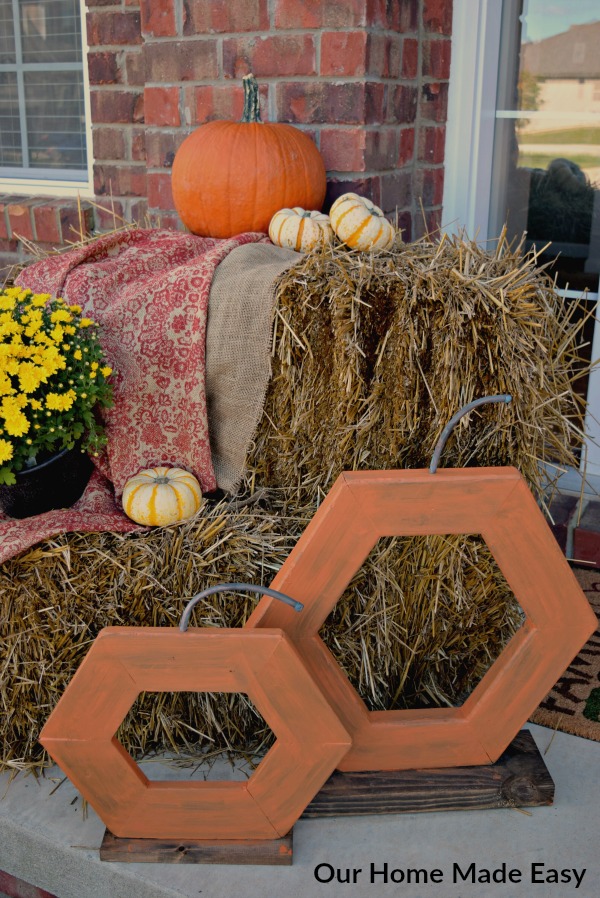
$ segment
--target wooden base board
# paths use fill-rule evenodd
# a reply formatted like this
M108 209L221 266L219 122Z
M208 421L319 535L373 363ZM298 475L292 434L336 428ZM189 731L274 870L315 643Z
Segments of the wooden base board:
M530 732L523 730L516 737L495 764L480 766L394 771L334 772L303 813L303 818L376 814L392 814L458 810L521 807L553 804L554 784Z
M106 830L100 850L100 860L104 861L126 863L169 863L289 866L293 860L293 841L292 830L286 837L276 840L183 840L128 838L118 838Z
M371 771L352 773L334 772L303 813L302 818L361 815L414 813L433 811L527 807L552 804L554 796L554 783L529 731L521 731L495 764L482 766L394 771ZM100 859L105 861L132 862L279 865L292 865L292 832L283 839L271 841L193 841L185 840L117 838L107 830L100 851Z

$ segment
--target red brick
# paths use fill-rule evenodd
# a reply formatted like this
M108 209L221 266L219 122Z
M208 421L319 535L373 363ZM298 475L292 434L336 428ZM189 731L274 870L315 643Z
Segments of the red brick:
M324 82L291 83L283 82L276 85L277 120L295 123L324 123L335 122L341 124L365 124L365 85L357 82L336 84Z
M439 164L444 161L445 153L445 144L446 130L444 126L436 127L423 127L420 132L419 137L419 148L418 157L419 161L435 164Z
M400 77L401 37L374 33L370 33L367 39L367 73L371 76L396 79Z
M55 898L51 893L32 885L5 872L0 870L0 891L16 898Z
M145 87L144 95L145 121L147 125L176 127L180 125L179 98L180 91L178 87Z
M145 59L144 55L143 48L138 48L137 50L127 51L122 54L121 68L124 68L126 83L131 86L144 86L146 79Z
M140 0L141 28L143 34L156 37L175 36L177 31L174 0Z
M412 216L411 212L407 210L403 210L398 212L394 218L398 228L402 233L402 239L406 242L410 242L412 238Z
M239 121L242 116L244 104L244 96L243 89L237 85L228 84L221 86L191 86L184 89L184 111L186 122L190 124L199 124L214 120L222 120ZM266 87L261 90L264 106L261 102L261 111L266 105Z
M366 168L370 170L383 171L396 168L398 152L397 132L397 128L392 127L390 128L379 128L372 130L366 132L366 149L365 156Z
M409 85L398 85L389 93L388 101L387 121L399 124L410 124L414 122L416 118L418 97L417 88Z
M364 109L364 121L368 124L379 124L384 121L387 95L387 86L381 83L373 82L367 82L364 86L364 94L365 98Z
M422 200L424 207L431 206L441 205L443 196L444 170L442 166L438 168L421 170L417 175L415 187L415 192Z
M132 202L129 212L129 220L145 227L148 215L148 203L146 199Z
M123 123L139 123L144 121L143 100L143 95L140 91L91 89L91 115L93 123L106 123L110 124Z
M320 71L321 75L338 76L359 76L365 74L367 66L367 35L365 31L338 31L334 32L322 32L321 37L321 58Z
M398 165L399 168L413 161L414 156L415 136L414 128L405 128L400 131Z
M333 202L340 196L348 192L352 192L368 198L377 205L380 205L381 191L380 176L374 176L372 177L344 179L334 177L328 178L327 185L326 199L323 207L325 211L329 210Z
M432 77L438 79L448 79L450 75L451 41L448 39L439 39L437 40L425 40L423 43L423 75L427 77Z
M422 119L438 122L445 122L447 118L448 83L433 82L424 84L421 91L422 99L420 107Z
M124 209L123 204L119 201L111 198L104 200L100 199L95 208L95 214L96 228L100 230L115 230L123 223L124 217Z
M398 10L398 26L396 30L403 34L412 33L417 33L419 26L419 4L418 0L398 0L397 4ZM452 0L442 0L451 5Z
M396 208L402 208L410 204L412 197L412 178L409 172L382 174L381 179L381 192L379 204L383 211L387 213L395 212Z
M61 238L60 222L57 204L53 203L48 203L34 207L33 211L36 239L37 242L51 243L61 243Z
M148 173L148 204L150 208L165 210L174 210L175 206L172 193L171 184L171 178L170 174L152 173Z
M418 71L419 47L419 40L411 38L404 38L402 45L402 65L401 74L404 79L416 79Z
M187 135L182 131L178 131L174 132L161 129L155 130L148 130L146 134L146 150L147 164L148 168L171 168L174 160L175 155L181 144Z
M146 161L146 146L145 142L146 136L146 131L142 128L134 128L130 130L131 142L131 157L132 161Z
M316 73L315 64L316 55L313 35L273 35L261 37L244 37L225 39L223 43L223 69L225 77L232 77L238 79L251 72L258 77L273 76L312 75Z
M327 171L347 172L362 171L366 170L365 156L366 134L364 128L333 128L320 130L320 150Z
M78 241L92 232L94 218L93 209L90 205L83 203L79 205L74 203L61 203L59 209L62 243Z
M29 240L35 240L32 222L32 214L31 207L34 201L33 199L27 199L23 198L21 201L9 204L7 208L8 218L11 232L9 236L18 237L22 237Z
M183 31L184 35L189 36L205 33L240 33L250 31L264 31L269 29L268 0L209 0L187 0L184 4L184 12Z
M118 63L116 52L105 51L105 52L88 53L88 69L90 84L94 85L105 84L115 84L121 82L121 72Z
M367 0L318 0L275 0L275 28L288 29L330 27L349 27L364 26L367 22Z
M0 197L0 239L5 239L11 237L8 217L8 206L14 202L18 202L20 198L12 195L1 194Z
M423 0L423 23L427 31L439 33L450 36L452 32L452 17L453 7L452 0Z
M210 38L205 38L194 41L185 41L179 42L171 41L147 43L144 48L146 64L146 78L148 82L156 82L160 84L190 80L216 79L218 75L217 54L217 40Z
M389 0L367 0L367 9L366 16L368 25L395 31L400 31L400 8L402 5L402 1L389 2ZM415 0L410 1L416 6Z
M87 38L89 47L101 46L138 44L142 42L140 18L140 13L135 10L115 13L112 9L98 12L87 12Z
M93 128L93 156L95 160L104 160L108 159L121 160L126 158L126 148L125 133L122 128L96 127Z
M111 195L117 197L133 196L142 197L146 196L147 182L146 167L142 165L94 165L94 191L97 196Z

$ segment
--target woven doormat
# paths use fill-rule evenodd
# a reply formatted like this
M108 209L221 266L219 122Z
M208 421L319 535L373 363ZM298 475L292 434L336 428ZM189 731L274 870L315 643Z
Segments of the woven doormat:
M530 718L532 722L592 740L600 741L600 625L564 674ZM574 572L596 615L600 618L600 571L580 568L573 568Z

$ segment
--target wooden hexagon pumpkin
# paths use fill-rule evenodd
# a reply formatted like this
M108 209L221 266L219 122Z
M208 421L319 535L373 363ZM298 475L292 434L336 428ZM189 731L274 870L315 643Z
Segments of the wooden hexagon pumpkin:
M164 628L110 627L102 630L44 727L39 740L116 837L196 839L274 839L284 837L349 748L350 737L313 680L291 641L280 630L257 630L191 628L185 632ZM246 782L193 782L149 781L114 735L141 691L246 692L276 736L276 742Z
M515 468L446 469L433 474L428 470L349 472L341 474L271 585L305 603L300 617L269 599L262 598L247 623L246 627L281 627L294 642L352 737L352 747L338 766L343 770L382 770L475 765L495 762L595 629L597 620L523 478ZM524 613L526 620L461 707L449 708L370 712L319 636L319 629L379 538L386 536L481 533Z

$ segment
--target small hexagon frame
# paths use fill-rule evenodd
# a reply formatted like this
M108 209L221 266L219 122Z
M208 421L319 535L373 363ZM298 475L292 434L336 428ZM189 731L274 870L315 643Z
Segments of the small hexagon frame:
M261 630L189 628L185 633L167 628L108 627L100 633L42 730L39 740L115 836L119 837L228 840L255 839L273 840L285 836L349 748L350 737L314 681L291 641L280 630ZM247 781L203 782L149 781L114 735L140 692L163 692L167 691L246 692L277 737L275 743Z
M426 470L347 472L341 474L271 585L305 604L303 614L295 615L274 600L263 597L247 622L246 627L281 627L295 643L311 671L352 737L352 747L338 766L345 771L449 767L486 764L496 761L596 628L596 618L527 485L515 467L497 468L448 469L433 474ZM370 712L317 633L379 537L433 534L481 534L525 614L525 621L462 706L457 708Z

